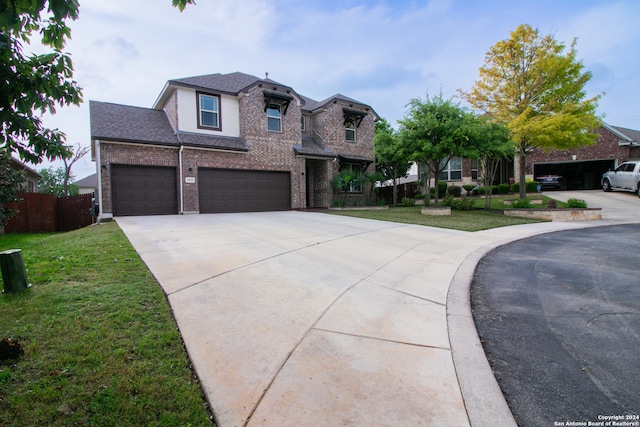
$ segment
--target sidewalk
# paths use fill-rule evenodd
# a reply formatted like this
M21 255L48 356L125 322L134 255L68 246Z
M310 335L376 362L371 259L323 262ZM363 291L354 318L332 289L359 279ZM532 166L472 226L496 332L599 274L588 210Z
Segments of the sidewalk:
M444 425L448 426L515 425L481 349L468 305L468 288L475 265L484 253L506 242L551 231L600 225L609 219L587 223L544 223L495 229L475 233L341 217L318 213L294 212L117 218L118 222L166 292L190 356L220 426L312 426L316 425L369 426Z

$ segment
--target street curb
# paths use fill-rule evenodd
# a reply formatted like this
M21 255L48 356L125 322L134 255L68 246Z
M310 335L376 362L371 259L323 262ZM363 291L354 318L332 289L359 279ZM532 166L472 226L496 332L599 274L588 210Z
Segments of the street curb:
M485 255L496 247L507 243L503 241L493 245L479 248L466 257L459 267L451 282L447 297L447 317L450 345L456 374L469 420L472 427L492 427L498 425L505 427L518 427L488 362L479 338L472 315L470 300L470 289L475 269L478 263Z

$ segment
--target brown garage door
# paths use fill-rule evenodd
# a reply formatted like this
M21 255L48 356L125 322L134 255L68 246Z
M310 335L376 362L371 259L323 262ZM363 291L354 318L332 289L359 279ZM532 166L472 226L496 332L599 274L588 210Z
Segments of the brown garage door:
M290 182L290 172L282 172L220 169L209 169L199 168L198 173L199 207L200 213L247 212L274 211L287 210L291 209Z
M176 174L176 168L170 167L159 167L124 165L111 165L113 216L143 215L178 214L178 204Z

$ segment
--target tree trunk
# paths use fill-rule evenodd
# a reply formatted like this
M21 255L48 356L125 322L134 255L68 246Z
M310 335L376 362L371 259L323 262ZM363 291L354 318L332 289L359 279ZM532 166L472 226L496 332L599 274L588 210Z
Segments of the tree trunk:
M526 151L522 148L519 158L519 163L520 167L519 174L519 180L520 184L519 195L520 199L526 199L526 176L525 172L526 158L524 152Z
M392 202L392 206L395 207L397 206L397 174L395 169L394 167L393 176L393 185L392 198L393 198Z

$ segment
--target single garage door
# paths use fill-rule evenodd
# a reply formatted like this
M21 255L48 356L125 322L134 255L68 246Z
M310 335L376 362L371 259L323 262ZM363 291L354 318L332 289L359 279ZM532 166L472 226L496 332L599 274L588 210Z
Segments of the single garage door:
M178 214L178 206L176 168L172 167L158 167L130 165L111 165L113 216L147 215Z
M290 172L282 172L199 168L198 174L199 207L200 213L253 212L291 210L290 179Z

